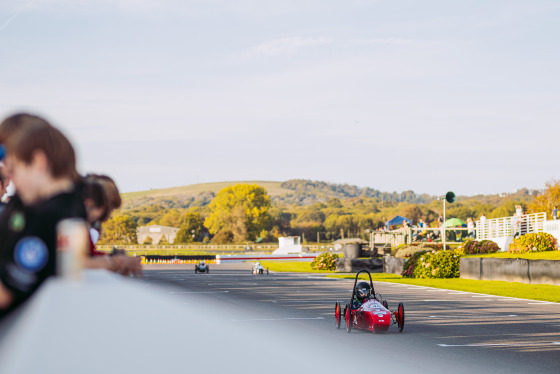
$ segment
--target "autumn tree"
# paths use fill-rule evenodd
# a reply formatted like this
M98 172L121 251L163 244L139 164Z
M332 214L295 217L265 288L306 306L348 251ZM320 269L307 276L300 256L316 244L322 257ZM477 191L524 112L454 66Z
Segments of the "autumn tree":
M204 227L204 220L200 213L194 212L186 212L182 217L182 221L180 224L180 228L175 237L174 244L185 244L193 242L200 238Z
M164 226L174 227L178 228L180 227L182 223L184 218L182 214L176 209L170 209L158 220L158 224Z
M136 231L137 225L131 216L125 215L116 215L109 219L102 227L102 237L100 242L104 244L135 244L137 241Z
M556 207L560 207L560 181L553 180L545 184L547 187L543 195L536 196L531 204L529 204L528 211L529 213L533 213L546 212L548 217L552 215L552 210Z
M325 220L323 224L327 232L331 233L334 236L336 236L339 229L337 222L339 216L336 214L330 214Z
M257 185L241 184L237 184L220 190L209 206L211 212L209 216L205 219L204 226L208 228L211 234L216 234L222 230L230 231L233 234L235 242L242 242L248 240L255 240L261 231L269 226L270 221L269 210L271 205L269 196L264 188Z

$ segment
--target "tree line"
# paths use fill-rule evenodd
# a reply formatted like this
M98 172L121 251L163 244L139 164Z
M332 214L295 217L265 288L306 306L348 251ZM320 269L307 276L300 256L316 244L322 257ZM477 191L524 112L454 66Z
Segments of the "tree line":
M303 236L306 241L335 240L344 237L366 237L366 230L373 230L384 227L386 221L397 215L406 217L417 223L420 219L435 227L443 205L436 199L428 199L423 204L406 201L387 201L359 192L359 196L344 198L324 196L324 201L307 205L282 203L271 199L266 190L262 186L247 184L237 184L220 190L207 205L184 208L168 208L162 205L154 204L116 212L104 226L100 244L136 243L136 227L155 224L180 228L173 244L186 244L196 242L209 242L217 244L255 242L276 242L279 236ZM525 189L506 196L491 195L487 196L459 197L455 203L446 205L446 214L448 218L456 217L465 221L470 217L477 220L483 213L488 219L514 215L516 205L521 205L527 213L546 211L549 215L553 208L560 203L560 184L556 180L548 183L545 192L536 196ZM328 188L322 185L314 186L313 182L304 184L304 188Z

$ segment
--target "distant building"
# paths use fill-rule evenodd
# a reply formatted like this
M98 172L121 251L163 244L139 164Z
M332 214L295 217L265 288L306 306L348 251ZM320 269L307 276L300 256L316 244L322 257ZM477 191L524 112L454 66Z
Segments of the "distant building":
M274 254L296 254L301 253L305 251L300 242L300 237L296 236L289 237L279 237L279 248L272 253Z
M170 245L174 242L176 235L179 230L179 228L157 225L153 225L149 226L143 226L137 228L137 239L139 244L144 244L149 236L152 244L159 244L163 237Z

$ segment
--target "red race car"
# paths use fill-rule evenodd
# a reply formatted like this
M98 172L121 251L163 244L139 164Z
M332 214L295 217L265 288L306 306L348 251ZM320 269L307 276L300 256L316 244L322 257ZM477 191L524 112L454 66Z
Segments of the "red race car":
M353 328L355 328L376 333L384 333L388 331L389 326L397 323L399 332L403 332L405 317L404 306L402 302L398 304L397 310L393 312L390 311L386 300L382 300L382 296L375 293L372 280L371 275L367 270L361 270L356 275L354 286L350 303L346 304L343 312L341 312L341 304L337 301L335 308L336 327L340 329L342 315L346 323L346 330L349 334ZM358 275L363 272L367 273L369 277L369 285L366 281L358 283Z

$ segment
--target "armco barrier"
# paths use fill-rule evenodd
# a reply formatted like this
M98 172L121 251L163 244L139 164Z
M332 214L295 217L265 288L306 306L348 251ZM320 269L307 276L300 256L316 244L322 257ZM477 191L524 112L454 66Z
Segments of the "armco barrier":
M460 278L480 280L494 280L516 282L535 284L543 284L560 285L560 261L550 260L503 259L497 258L460 258Z

